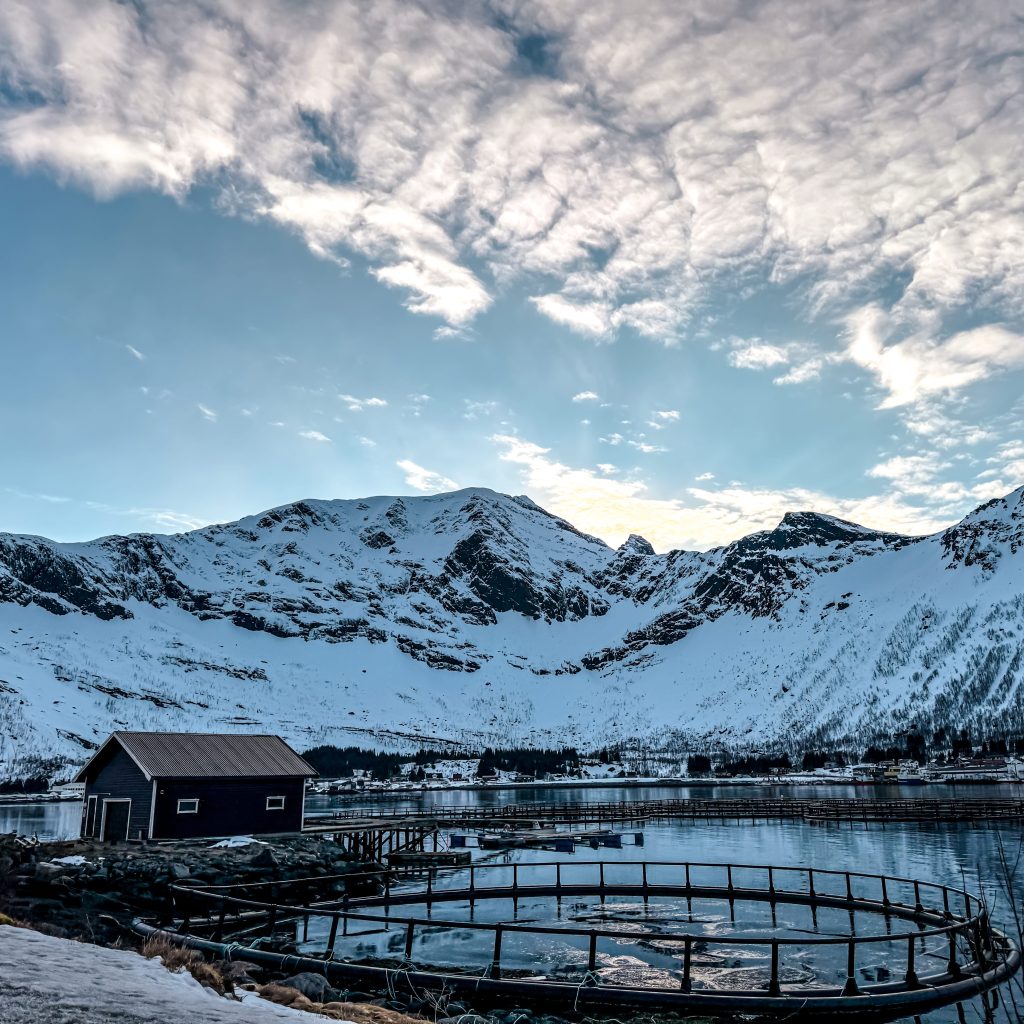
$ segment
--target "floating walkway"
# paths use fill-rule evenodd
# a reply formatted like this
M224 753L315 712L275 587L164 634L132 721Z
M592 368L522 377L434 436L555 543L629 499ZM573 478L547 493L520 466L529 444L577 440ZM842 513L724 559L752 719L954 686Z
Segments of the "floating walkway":
M289 883L247 883L230 886L171 886L172 916L163 929L137 920L135 930L222 957L235 958L290 971L317 971L337 986L388 991L407 988L449 993L478 1005L521 1005L569 1013L616 1012L629 1008L651 1012L745 1014L797 1021L841 1015L851 1020L890 1021L982 996L991 1008L998 988L1020 969L1021 953L1007 935L993 926L983 901L963 889L901 877L800 867L736 864L599 862L483 865L432 871L421 884L383 870L369 875L380 890L373 896L339 896L338 885L352 885L353 876L305 880L300 903L288 900ZM677 918L629 916L616 928L614 917L593 928L560 919L563 898L575 902L587 897L614 899L617 912L631 899L638 912L651 901L668 898ZM737 905L759 904L773 927L751 931L747 909L740 916L747 924L735 933L699 925L705 908L727 905L731 921ZM480 938L458 942L458 949L486 950L483 967L466 952L461 967L432 963L433 937L449 931ZM615 967L628 947L652 952L663 967L623 977ZM536 958L527 970L508 962L508 948L535 951L554 944L566 953L562 965ZM810 909L812 927L798 935L790 925L775 927L779 907ZM512 920L477 921L473 910L489 901L512 901ZM387 932L395 936L381 956L366 956L365 938ZM544 899L551 902L551 924L534 923ZM531 921L515 921L515 907L529 898ZM749 964L738 984L734 964ZM320 896L309 897L309 883L318 885ZM829 915L819 931L818 915Z

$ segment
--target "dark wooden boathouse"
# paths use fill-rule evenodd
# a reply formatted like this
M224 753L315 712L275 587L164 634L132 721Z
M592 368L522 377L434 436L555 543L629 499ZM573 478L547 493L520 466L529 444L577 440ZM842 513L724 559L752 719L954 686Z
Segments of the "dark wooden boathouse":
M113 732L74 779L85 784L81 837L117 841L128 839L176 839L299 832L303 825L305 781L318 773L278 736L269 735L126 732Z

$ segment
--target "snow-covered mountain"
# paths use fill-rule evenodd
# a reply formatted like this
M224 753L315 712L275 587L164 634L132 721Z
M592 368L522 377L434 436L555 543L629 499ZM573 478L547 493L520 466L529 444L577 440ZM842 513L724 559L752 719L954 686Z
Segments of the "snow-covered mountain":
M807 512L787 514L777 527L710 551L657 553L637 535L615 550L546 512L527 498L471 489L429 497L299 502L233 523L173 536L141 534L63 545L36 537L0 535L0 762L55 754L79 761L110 729L274 729L304 747L318 742L403 744L440 740L484 744L572 742L587 747L634 737L702 746L813 742L966 724L1024 728L1024 488L982 507L942 534L910 539Z

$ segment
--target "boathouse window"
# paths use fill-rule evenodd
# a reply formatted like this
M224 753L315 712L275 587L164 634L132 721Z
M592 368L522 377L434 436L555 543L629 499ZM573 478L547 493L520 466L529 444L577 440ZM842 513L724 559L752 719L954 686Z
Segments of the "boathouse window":
M285 796L268 796L266 800L266 810L283 810L285 805Z
M191 798L189 799L179 799L177 802L177 814L198 814L199 798Z

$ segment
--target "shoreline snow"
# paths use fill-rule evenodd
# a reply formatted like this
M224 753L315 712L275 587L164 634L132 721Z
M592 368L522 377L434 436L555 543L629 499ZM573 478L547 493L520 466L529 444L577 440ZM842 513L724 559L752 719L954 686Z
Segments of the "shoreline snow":
M228 999L203 987L187 973L167 971L159 960L146 958L134 952L75 942L23 928L0 925L0 1020L14 1024L46 1022L50 1024L114 1024L269 1024L276 1021L310 1020L310 1014L272 1003L251 992L240 992L241 1000Z

